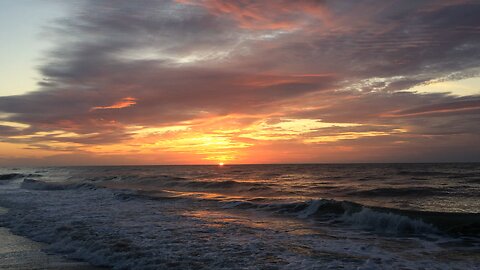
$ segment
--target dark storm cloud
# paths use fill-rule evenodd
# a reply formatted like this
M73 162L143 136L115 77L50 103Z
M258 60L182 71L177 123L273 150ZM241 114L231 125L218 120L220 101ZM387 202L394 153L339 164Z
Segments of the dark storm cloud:
M1 136L33 134L40 131L62 130L94 135L77 138L37 137L28 139L30 143L43 140L67 141L85 144L100 144L121 141L131 137L126 125L153 126L175 124L181 121L200 119L218 115L283 113L285 117L320 119L324 121L357 123L374 126L389 125L418 132L446 134L451 128L474 134L479 131L474 127L479 115L479 96L456 97L445 94L419 94L400 91L422 83L451 76L468 77L479 67L480 38L480 3L476 1L294 1L152 1L100 1L86 0L76 6L71 17L59 21L52 31L58 46L49 54L40 70L45 78L35 92L17 96L0 97L0 111L8 114L5 120L29 124L27 129L0 128ZM107 108L127 98L135 99L135 104L119 108ZM312 109L291 111L291 107L303 108L305 103ZM433 122L424 121L430 116L443 116Z

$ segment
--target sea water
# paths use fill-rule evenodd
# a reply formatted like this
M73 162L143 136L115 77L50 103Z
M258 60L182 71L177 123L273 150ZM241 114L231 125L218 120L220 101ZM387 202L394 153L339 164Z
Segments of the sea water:
M467 269L480 269L480 164L341 164L267 165L184 166L59 167L39 168L4 168L0 170L0 205L9 209L8 213L0 215L0 226L8 227L15 233L48 244L48 251L101 266L117 269Z

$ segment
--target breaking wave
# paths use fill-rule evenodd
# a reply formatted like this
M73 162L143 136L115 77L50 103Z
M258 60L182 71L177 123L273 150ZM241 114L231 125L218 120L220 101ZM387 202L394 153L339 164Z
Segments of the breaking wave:
M340 201L324 199L301 202L272 204L265 204L240 201L225 203L224 208L251 209L265 210L280 214L286 214L293 215L299 218L309 218L321 221L339 221L365 229L383 233L401 234L446 233L476 235L480 234L480 214L456 213L444 213L417 211L409 211L391 208L372 207L348 201Z

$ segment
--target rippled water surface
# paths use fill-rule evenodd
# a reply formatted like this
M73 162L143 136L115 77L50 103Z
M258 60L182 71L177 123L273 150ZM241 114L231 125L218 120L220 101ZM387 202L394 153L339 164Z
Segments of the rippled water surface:
M11 228L14 232L48 244L51 251L98 265L121 269L193 268L218 269L386 269L480 269L480 164L353 164L349 165L264 165L101 167L5 168L0 171L0 205L11 210L0 217L0 225Z

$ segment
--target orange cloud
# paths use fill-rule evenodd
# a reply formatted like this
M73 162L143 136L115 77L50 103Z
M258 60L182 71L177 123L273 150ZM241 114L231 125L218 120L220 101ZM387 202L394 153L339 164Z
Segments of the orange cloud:
M108 106L99 106L91 108L90 111L105 109L119 109L129 107L136 104L136 100L138 99L131 97L124 97L126 98L122 98L121 101L117 102L112 105Z

